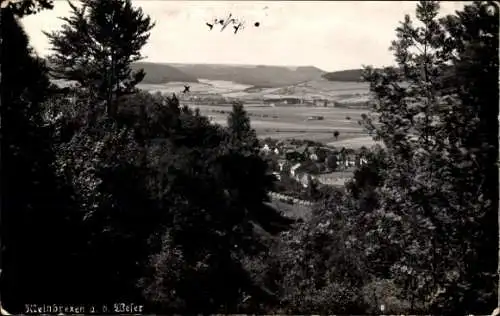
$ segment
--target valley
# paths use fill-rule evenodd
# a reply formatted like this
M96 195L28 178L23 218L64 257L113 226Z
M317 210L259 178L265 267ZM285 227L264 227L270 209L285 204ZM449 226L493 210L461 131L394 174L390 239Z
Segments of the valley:
M363 140L355 143L354 147L370 146L374 143L359 123L362 114L368 112L367 105L369 97L367 84L359 82L333 82L320 77L316 79L285 86L270 88L257 87L231 81L198 78L197 82L170 82L162 84L140 83L138 87L149 92L170 95L174 94L180 99L181 103L200 110L202 114L208 116L212 122L225 125L231 106L232 102L242 102L251 119L252 125L260 138L313 140L327 144L334 144L338 141L344 141L343 146L350 147L349 139L359 139ZM189 93L183 93L185 86L189 86ZM334 138L335 130L340 133Z

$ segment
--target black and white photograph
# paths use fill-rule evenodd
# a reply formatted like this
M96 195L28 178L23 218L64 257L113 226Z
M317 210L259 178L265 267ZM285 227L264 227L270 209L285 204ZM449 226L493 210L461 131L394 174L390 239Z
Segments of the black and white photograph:
M499 98L499 1L382 1L0 0L1 207L0 305L1 315L231 315L500 315Z

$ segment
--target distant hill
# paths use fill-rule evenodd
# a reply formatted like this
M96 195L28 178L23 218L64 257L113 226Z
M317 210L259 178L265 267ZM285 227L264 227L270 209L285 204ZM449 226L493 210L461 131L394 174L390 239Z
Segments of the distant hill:
M311 66L288 67L284 66L244 65L204 64L176 64L145 62L137 62L132 65L132 70L144 69L146 75L142 83L145 84L161 84L171 82L183 82L198 83L200 79L230 81L236 83L263 88L269 88L280 87L297 84L303 82L320 79L326 72L318 68Z
M330 81L349 82L362 82L361 78L363 69L350 69L352 70L347 70L325 73L322 77ZM449 77L454 77L454 69L450 66L446 66L443 74L444 78Z
M323 78L324 78L330 81L340 81L357 82L361 82L362 70L363 69L350 69L352 70L347 70L331 72L323 74Z
M302 82L321 78L325 71L311 66L296 67L276 66L231 65L213 64L168 64L189 75L200 79L221 80L229 81L263 88L267 88L285 86L295 84Z
M132 70L144 69L146 75L142 83L149 84L160 84L170 82L198 82L197 77L187 74L175 67L173 67L167 64L146 62L137 62L132 65Z
M142 83L149 84L161 84L169 82L183 82L198 83L197 78L187 74L174 67L164 64L145 62L139 62L132 64L132 70L144 69L146 75ZM51 65L47 62L48 66Z

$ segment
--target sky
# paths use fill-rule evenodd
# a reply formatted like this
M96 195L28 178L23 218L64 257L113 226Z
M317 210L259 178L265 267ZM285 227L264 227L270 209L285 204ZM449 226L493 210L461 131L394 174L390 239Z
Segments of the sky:
M330 71L359 68L363 65L371 65L377 67L392 64L394 58L388 48L395 37L395 29L406 13L414 17L416 2L410 1L176 1L132 0L133 4L140 7L156 22L156 26L152 29L149 41L143 48L142 53L145 57L144 61L171 63L243 64L256 65L315 66L326 71ZM35 15L25 17L22 21L29 36L33 47L42 57L50 53L50 45L42 31L51 31L60 29L63 23L58 17L69 16L69 6L65 0L55 0L54 10L47 10ZM229 26L224 32L214 28L211 32L206 23L230 14L244 21L246 28L234 34ZM441 14L449 14L462 8L466 2L443 1L441 5ZM258 28L253 26L256 21L261 22Z

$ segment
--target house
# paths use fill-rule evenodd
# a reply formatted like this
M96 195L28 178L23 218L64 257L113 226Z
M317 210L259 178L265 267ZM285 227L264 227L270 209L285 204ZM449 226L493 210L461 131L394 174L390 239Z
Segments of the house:
M290 173L292 177L295 177L296 173L296 171L301 165L301 163L296 163L298 164L293 165L290 170Z
M310 172L306 170L306 166L303 164L297 164L293 166L296 167L291 174L292 178L296 180L298 182L305 188L307 188L315 177L314 175L310 174Z
M261 151L265 153L266 154L268 154L271 150L268 144L265 144L261 149Z
M307 188L310 184L312 180L312 176L307 173L303 172L299 172L295 178L304 188Z
M290 96L270 95L266 95L268 96L264 96L264 104L275 106L275 105L282 104L286 105L287 104L301 104L302 102L303 101L299 98Z
M316 153L316 148L307 146L308 145L306 145L299 147L297 150L298 152L303 154L303 156L314 161L316 161L318 160L318 156Z
M279 169L280 172L283 171L284 168L287 163L287 161L283 159L279 159L278 161Z
M310 116L306 119L309 120L323 120L324 118L324 116L320 116L316 115L314 116Z
M307 153L309 149L307 145L303 145L299 147L296 150L297 152L302 153Z
M351 167L355 167L356 165L356 161L352 159L349 159L349 158L345 160L344 163L345 167L347 168Z
M325 99L315 99L314 101L314 105L317 106L321 106L326 107L331 106L334 104L330 101Z

